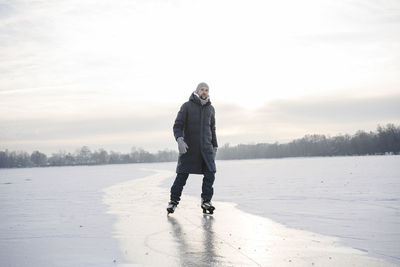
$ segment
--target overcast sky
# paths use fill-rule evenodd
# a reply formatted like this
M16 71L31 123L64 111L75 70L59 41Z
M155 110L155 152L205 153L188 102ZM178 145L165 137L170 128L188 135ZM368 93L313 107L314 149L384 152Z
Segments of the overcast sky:
M173 1L152 0L88 1L69 0L35 1L0 1L0 149L22 149L30 152L36 149L48 153L62 149L72 152L84 144L94 149L102 147L108 150L127 152L134 146L153 152L164 149L177 149L172 130L174 120L181 104L186 101L199 82L207 82L210 87L210 99L216 110L216 126L219 145L243 143L276 142L283 143L311 133L336 135L342 133L353 134L359 129L375 131L378 124L400 123L400 1L361 0L357 1L298 1L294 0L270 1Z

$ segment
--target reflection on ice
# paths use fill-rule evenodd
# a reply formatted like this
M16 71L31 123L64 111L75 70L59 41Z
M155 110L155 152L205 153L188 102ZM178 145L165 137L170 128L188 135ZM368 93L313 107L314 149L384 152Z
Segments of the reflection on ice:
M117 184L104 189L104 196L103 201L110 207L108 212L117 215L117 220L114 226L114 237L118 239L120 246L126 257L126 263L116 263L122 266L314 266L391 266L391 264L380 259L368 257L366 252L337 244L339 239L335 237L325 236L302 230L292 229L263 217L243 212L236 208L234 203L213 201L216 208L214 215L204 215L200 207L200 199L183 194L180 204L173 214L167 215L166 206L169 199L168 189L158 186L166 178L175 176L174 172L162 170L157 170L155 174L143 178Z
M202 236L198 237L202 239L195 243L193 241L191 242L192 246L189 246L188 239L193 240L191 233L185 233L182 226L178 220L172 216L168 216L168 220L171 225L171 231L173 236L173 240L176 246L176 250L179 254L179 262L181 266L190 266L195 265L199 263L218 263L218 257L222 258L216 254L214 247L215 240L214 239L214 233L212 229L212 223L213 217L208 215L203 215L202 228Z

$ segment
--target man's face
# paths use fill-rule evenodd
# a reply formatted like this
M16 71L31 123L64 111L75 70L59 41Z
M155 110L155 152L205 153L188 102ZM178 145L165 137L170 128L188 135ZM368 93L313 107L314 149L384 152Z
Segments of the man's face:
M209 89L205 87L201 87L199 90L199 94L198 92L199 96L203 99L206 99L208 95Z

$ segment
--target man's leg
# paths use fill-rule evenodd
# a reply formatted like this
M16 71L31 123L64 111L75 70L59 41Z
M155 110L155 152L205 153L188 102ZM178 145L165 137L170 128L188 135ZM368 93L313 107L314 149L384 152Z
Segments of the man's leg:
M189 173L177 173L177 175L173 184L170 190L170 199L179 202L180 200L181 195L187 179L189 175Z
M204 175L202 185L202 191L201 198L208 200L211 200L214 192L213 188L213 184L215 180L215 172L209 171L203 159L203 165Z

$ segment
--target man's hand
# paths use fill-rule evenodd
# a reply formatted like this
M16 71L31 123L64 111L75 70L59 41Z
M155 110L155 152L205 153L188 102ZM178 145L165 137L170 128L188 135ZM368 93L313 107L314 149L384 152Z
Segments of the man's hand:
M177 139L178 145L178 149L180 154L182 154L186 153L188 148L189 148L187 144L184 142L184 138L182 137L178 137Z
M219 147L213 147L213 151L214 159L215 161L217 149Z

